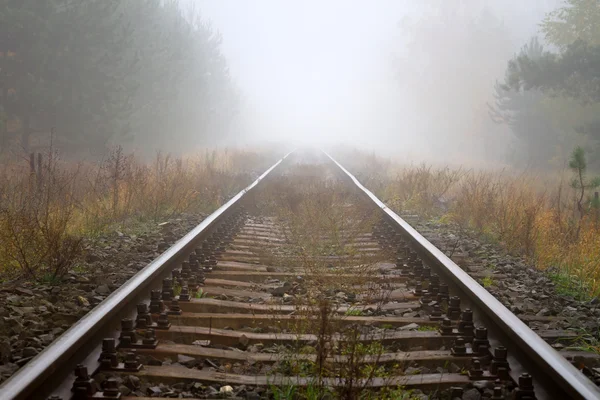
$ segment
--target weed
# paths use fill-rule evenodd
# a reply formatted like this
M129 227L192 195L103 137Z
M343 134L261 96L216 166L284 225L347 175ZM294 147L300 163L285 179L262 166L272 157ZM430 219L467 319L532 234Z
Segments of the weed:
M492 277L490 276L485 276L482 280L482 284L484 288L488 288L494 285L494 281Z
M307 378L308 386L298 387L295 392L298 398L356 398L365 391L374 378L388 378L390 373L376 362L385 350L378 340L363 340L374 333L364 332L363 326L346 317L365 315L361 309L347 304L374 304L378 310L393 290L383 286L378 288L368 284L376 270L376 263L386 258L387 254L370 255L355 248L356 237L370 231L380 218L363 198L359 196L344 183L323 177L322 166L294 166L295 179L292 185L285 169L281 172L284 177L267 181L256 203L262 214L275 215L280 225L285 227L286 244L280 246L275 254L264 254L270 263L303 272L303 279L300 288L302 295L294 298L298 311L289 331L295 334L311 333L316 336L315 343L309 347L297 345L301 353L290 352L278 363L277 372L291 373ZM328 378L344 378L336 388L328 387ZM340 280L339 274L347 274ZM373 330L379 336L381 330Z
M200 288L195 292L193 297L199 299L207 297L207 296L206 292L202 291L204 290Z
M173 290L174 296L179 296L181 294L182 286L178 283L177 283L173 285Z
M417 331L438 331L439 329L439 328L435 326L421 325L417 328Z
M297 386L290 384L285 385L281 386L274 385L270 385L270 390L272 394L274 400L294 400L296 395L297 390Z
M62 281L61 277L51 273L46 273L40 277L38 281L43 284L54 286L58 285L62 283Z
M598 354L600 355L600 332L596 332L596 334L591 333L584 329L577 329L574 331L578 334L576 337L565 340L571 343L567 346L567 350L579 351L583 351Z
M349 308L345 313L346 316L361 316L363 315L363 311L359 309L353 308Z

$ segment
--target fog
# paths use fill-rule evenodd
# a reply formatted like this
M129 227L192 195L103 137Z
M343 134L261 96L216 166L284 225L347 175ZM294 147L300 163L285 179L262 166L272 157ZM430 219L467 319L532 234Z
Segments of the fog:
M538 25L546 13L557 6L558 0L433 1L381 0L374 2L352 0L348 1L201 0L194 2L202 14L222 36L222 50L229 64L231 75L242 93L242 108L236 125L243 142L267 141L318 144L342 143L364 149L406 156L416 159L470 160L501 159L510 141L510 133L506 127L492 123L487 110L495 80L502 80L507 62L529 38L538 33Z

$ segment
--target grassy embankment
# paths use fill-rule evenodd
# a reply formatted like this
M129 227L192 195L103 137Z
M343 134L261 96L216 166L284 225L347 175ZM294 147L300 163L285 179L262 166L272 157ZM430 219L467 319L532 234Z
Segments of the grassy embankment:
M353 160L351 168L363 182L369 188L397 212L414 212L425 218L452 225L462 231L474 233L489 242L497 243L509 252L524 257L538 268L547 271L557 284L559 291L577 298L587 299L600 296L600 220L598 214L598 202L594 198L594 180L583 177L584 188L572 182L580 180L577 168L569 168L561 172L538 173L507 170L481 170L462 168L436 167L428 165L400 165L378 157L355 154L344 159Z
M81 259L83 239L97 236L115 229L125 233L144 225L157 223L185 212L198 213L212 211L251 181L277 157L253 151L231 149L211 150L180 158L159 154L150 162L144 162L116 147L101 163L64 162L51 151L41 155L40 164L36 156L33 165L25 158L0 161L0 276L2 280L23 276L29 279L54 279L62 275Z

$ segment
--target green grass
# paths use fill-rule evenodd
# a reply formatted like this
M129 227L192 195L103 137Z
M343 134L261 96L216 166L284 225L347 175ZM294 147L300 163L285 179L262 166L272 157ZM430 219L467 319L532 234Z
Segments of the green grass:
M196 292L194 294L194 298L200 299L203 298L207 297L206 291L205 293L201 288Z
M362 316L363 314L362 310L354 308L349 308L345 313L346 316Z
M417 327L417 331L437 331L440 329L436 326L430 326L422 325L421 327L420 325L418 329Z
M297 386L290 384L286 384L288 385L280 386L270 385L270 390L273 396L273 399L278 400L292 400L296 398L296 394L298 390Z
M600 354L600 331L597 331L595 334L584 329L574 329L574 331L578 333L578 337L570 338L567 341L571 343L566 347L569 350L591 352L589 353Z
M555 284L556 293L563 296L569 296L581 301L587 301L591 299L587 285L580 279L575 276L562 272L557 272L553 273L549 273L548 276Z

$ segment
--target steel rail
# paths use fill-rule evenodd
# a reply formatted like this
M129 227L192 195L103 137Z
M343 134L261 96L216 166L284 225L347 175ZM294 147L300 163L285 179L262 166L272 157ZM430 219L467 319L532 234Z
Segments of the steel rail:
M221 217L249 191L253 188L290 155L292 151L279 160L252 183L215 211L181 239L136 274L65 332L60 337L31 360L0 386L0 399L26 399L34 393L36 389L61 367L63 363L71 357L107 322L129 303L130 299L134 299L146 285L176 259L185 252L188 247L217 220Z
M323 151L354 183L367 196L413 240L428 257L436 261L437 265L443 268L451 278L503 331L524 352L556 383L561 387L570 398L593 399L600 399L600 389L526 325L514 314L448 257L413 228L360 183L360 181L325 151Z

